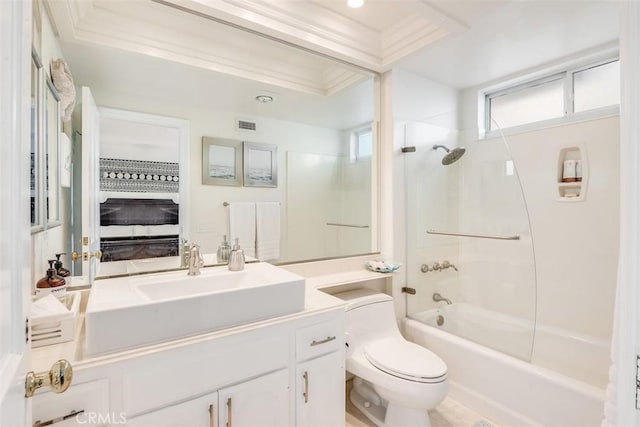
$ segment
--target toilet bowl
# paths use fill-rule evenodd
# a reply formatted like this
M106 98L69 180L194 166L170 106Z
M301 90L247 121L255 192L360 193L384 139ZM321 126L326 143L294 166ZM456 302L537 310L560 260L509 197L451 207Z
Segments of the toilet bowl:
M448 389L446 364L432 352L403 338L398 329L391 296L366 289L358 289L333 295L347 302L346 321L346 370L355 376L353 389L350 394L350 401L376 425L382 427L426 427L430 426L427 410L432 409L444 399Z

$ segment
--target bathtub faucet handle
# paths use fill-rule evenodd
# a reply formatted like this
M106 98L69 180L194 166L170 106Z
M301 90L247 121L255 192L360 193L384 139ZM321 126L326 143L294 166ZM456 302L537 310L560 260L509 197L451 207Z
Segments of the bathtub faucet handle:
M444 268L437 262L435 262L432 267L432 271L440 271Z

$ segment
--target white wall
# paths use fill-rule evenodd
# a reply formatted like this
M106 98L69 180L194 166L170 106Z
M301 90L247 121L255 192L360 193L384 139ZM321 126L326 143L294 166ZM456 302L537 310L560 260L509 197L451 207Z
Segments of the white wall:
M537 289L537 322L606 339L611 337L618 254L619 196L619 116L507 136L507 140L520 176L529 211L536 259ZM589 179L584 201L562 202L557 200L558 194L556 182L559 150L568 147L583 144L586 150Z

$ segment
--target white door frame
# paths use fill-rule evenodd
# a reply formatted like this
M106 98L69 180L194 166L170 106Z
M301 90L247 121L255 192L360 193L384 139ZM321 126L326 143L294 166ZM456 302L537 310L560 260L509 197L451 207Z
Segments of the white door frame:
M0 1L0 62L2 69L0 74L0 198L2 205L0 212L0 325L0 426L31 425L30 399L25 399L24 381L30 362L30 346L26 341L25 327L30 301L30 231L29 216L30 124L30 76L32 5L30 1Z
M637 404L636 399L637 357L640 353L640 220L640 123L637 119L640 115L640 81L637 77L640 73L640 3L633 1L620 2L620 62L621 66L620 169L620 241L616 298L612 344L613 368L610 372L603 426L616 426L625 427L640 426L640 411L636 409Z

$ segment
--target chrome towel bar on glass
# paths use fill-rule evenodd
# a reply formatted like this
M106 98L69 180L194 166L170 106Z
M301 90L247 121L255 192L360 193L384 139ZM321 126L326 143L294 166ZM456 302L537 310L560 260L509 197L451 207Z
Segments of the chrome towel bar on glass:
M327 222L326 225L333 226L347 227L356 228L369 228L369 226L367 225L359 225L347 224L333 223Z
M427 230L427 234L442 235L462 237L481 238L489 239L506 240L519 240L521 236L517 235L506 236L504 235L490 235L470 233L448 232L441 231L437 231L430 229L432 230Z

